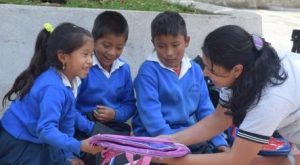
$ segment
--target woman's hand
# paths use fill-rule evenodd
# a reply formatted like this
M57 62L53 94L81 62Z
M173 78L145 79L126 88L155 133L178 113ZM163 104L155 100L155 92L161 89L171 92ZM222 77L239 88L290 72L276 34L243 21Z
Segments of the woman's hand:
M189 154L183 157L175 158L154 158L150 161L157 163L162 164L174 165L178 165L176 164L180 165L184 162L188 162L189 156L192 154Z
M173 136L174 135L160 135L156 137L158 138L167 139L175 142L175 140Z
M89 153L94 155L102 151L104 149L100 146L94 146L90 144L90 142L91 138L87 138L89 139L82 140L81 143L80 150L84 152Z

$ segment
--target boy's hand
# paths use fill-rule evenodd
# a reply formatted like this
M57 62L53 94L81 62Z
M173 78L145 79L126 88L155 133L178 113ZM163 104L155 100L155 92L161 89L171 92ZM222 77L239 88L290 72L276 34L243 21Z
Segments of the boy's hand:
M94 117L101 122L109 122L113 120L114 120L115 116L115 111L112 109L108 107L104 106L97 105L97 109L94 112Z
M220 146L218 147L217 148L218 152L226 152L230 151L230 148L227 146Z
M85 164L82 160L78 158L73 158L75 159L71 159L67 160L69 161L71 165L85 165Z
M94 146L90 144L90 142L91 138L87 138L89 139L82 140L81 143L80 150L84 152L89 153L94 155L102 151L104 149L100 146Z

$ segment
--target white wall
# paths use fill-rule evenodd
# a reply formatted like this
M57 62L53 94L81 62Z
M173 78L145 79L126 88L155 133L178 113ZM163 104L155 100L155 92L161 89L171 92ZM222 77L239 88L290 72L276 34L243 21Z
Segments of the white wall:
M0 98L2 102L3 96L11 86L14 80L19 73L26 68L33 53L34 45L37 34L42 29L44 22L49 22L55 25L65 21L72 22L89 30L92 29L93 22L97 15L104 10L96 9L73 8L32 6L12 5L1 4L0 7L0 75ZM187 52L192 58L201 53L201 49L202 42L206 34L218 27L227 24L236 24L243 27L252 33L261 34L262 30L261 20L260 16L250 13L235 13L237 14L225 15L208 15L182 14L186 21L188 32L191 38L190 46L187 50ZM150 24L152 20L158 13L154 12L126 11L119 11L125 16L128 21L130 30L127 44L125 48L123 58L131 65L133 78L136 74L139 66L147 56L153 49L150 39Z

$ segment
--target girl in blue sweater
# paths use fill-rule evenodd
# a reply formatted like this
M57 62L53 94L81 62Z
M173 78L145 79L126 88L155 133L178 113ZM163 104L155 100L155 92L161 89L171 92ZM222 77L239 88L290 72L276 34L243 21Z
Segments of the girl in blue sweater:
M136 92L138 113L134 116L132 126L133 124L134 134L138 136L153 136L172 134L186 129L214 112L214 108L210 100L206 84L200 67L185 55L185 48L189 45L189 40L184 19L178 13L170 12L165 12L160 14L152 21L151 28L152 40L155 50L141 66L135 80L134 85ZM223 151L227 149L227 143L221 134L212 138L211 142L216 150ZM205 145L200 145L189 146L194 153L205 152L212 152L204 148Z
M92 64L92 52L94 47L92 36L87 30L70 23L61 23L54 31L50 24L46 24L37 37L34 54L29 65L17 78L12 87L5 96L3 100L3 107L7 100L12 101L1 120L0 129L0 164L31 164L36 165L43 164L56 165L71 164L82 164L81 160L77 159L74 155L79 155L80 151L94 154L100 152L101 148L89 145L90 138L80 141L76 140L73 136L76 122L82 123L76 125L79 129L87 132L91 132L93 127L93 123L88 121L83 120L75 109L75 98L77 91L77 87L80 81L78 77L83 78L86 76Z

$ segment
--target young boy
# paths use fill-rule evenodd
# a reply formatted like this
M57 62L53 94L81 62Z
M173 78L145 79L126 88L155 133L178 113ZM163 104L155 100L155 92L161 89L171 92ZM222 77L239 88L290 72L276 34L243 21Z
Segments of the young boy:
M133 87L129 65L119 58L121 55L128 37L128 24L125 18L120 13L113 11L106 11L99 14L95 20L92 32L94 38L95 46L93 61L93 65L87 77L83 80L78 94L76 106L81 113L86 115L91 120L96 122L95 126L96 126L97 133L102 133L130 135L131 129L129 125L125 123L132 116L136 109Z
M162 12L152 21L151 28L152 41L155 51L141 66L135 80L134 85L136 92L138 113L133 117L132 124L135 136L154 136L171 134L186 129L205 117L213 113L214 108L209 97L207 87L200 67L189 59L185 54L185 49L189 44L189 40L184 19L178 13L172 12ZM210 140L216 150L223 151L227 149L227 143L222 135L219 135ZM193 153L203 153L212 152L206 143L201 144L189 146Z

